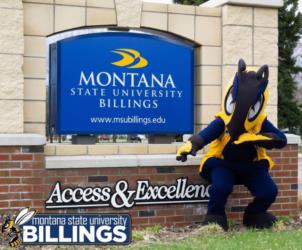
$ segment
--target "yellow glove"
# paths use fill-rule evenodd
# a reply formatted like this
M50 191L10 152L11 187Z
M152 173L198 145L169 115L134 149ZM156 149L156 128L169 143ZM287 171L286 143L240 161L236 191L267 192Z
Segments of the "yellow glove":
M176 160L179 161L185 162L187 159L187 155L192 154L190 155L196 156L198 150L200 150L203 146L203 139L198 135L194 135L188 139L190 140L188 141L182 146L178 149L177 153Z
M187 155L191 153L192 149L192 145L191 141L187 141L184 145L179 148L177 152L176 160L179 161L185 162L187 159Z

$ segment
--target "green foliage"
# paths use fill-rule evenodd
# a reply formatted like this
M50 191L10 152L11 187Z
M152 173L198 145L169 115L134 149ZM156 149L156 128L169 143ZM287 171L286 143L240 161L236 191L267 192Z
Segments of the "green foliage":
M292 220L293 219L288 216L279 216L278 219L278 221L281 221L285 224L289 224Z
M162 229L160 224L155 224L155 225L148 227L144 230L146 230L146 232L154 234L158 234L160 233Z
M281 220L277 220L274 224L272 230L276 232L284 231L286 230L286 226L284 222Z
M143 230L133 230L132 233L132 240L136 241L140 241L144 240L145 236L149 234L153 235L157 235L161 233L162 230L161 225L157 224L154 225L149 227L148 227Z
M199 5L207 1L208 0L174 0L174 3L188 5Z
M136 241L140 241L144 240L144 238L145 232L143 231L137 230L133 230L132 233L132 240Z
M278 83L278 113L279 127L283 128L287 128L294 133L302 133L302 112L295 99L296 83L293 78L293 74L300 72L302 72L302 68L297 67L295 66L296 60L292 56L293 52L302 33L301 31L302 27L302 18L301 13L298 12L298 0L285 0L284 5L279 11L279 60Z
M236 225L235 221L231 219L228 219L228 223L229 229L230 230L234 229Z
M199 234L204 235L202 236L208 235L221 234L225 233L221 226L219 226L219 225L215 223L211 223L211 224L206 225L199 228Z

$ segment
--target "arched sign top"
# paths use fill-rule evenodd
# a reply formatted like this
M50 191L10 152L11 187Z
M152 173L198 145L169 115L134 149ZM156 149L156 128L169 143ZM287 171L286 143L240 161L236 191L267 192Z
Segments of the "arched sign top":
M96 134L100 133L127 134L137 133L154 134L168 134L193 133L193 110L194 58L194 49L191 44L175 39L142 32L131 32L106 30L108 31L65 37L59 36L50 43L50 132L55 132L59 134Z
M112 26L96 26L98 27L91 26L93 27L77 28L63 31L52 34L48 36L48 43L50 44L64 39L78 37L84 35L90 34L94 34L111 33L109 32L116 33L125 32L135 34L141 34L153 36L157 37L159 39L168 40L171 42L176 42L185 45L193 47L198 47L201 45L196 42L180 35L174 33L168 32L164 32L160 30L149 28L132 28Z

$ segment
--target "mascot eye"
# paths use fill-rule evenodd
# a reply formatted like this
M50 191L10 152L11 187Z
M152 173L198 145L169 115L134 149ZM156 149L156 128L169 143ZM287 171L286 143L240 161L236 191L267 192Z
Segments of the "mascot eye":
M251 121L255 120L257 116L258 116L262 109L264 101L263 95L261 95L260 98L259 97L257 101L250 109L248 115L248 120Z
M225 110L227 114L227 115L231 115L233 112L235 107L235 103L233 99L232 92L232 88L228 91L225 101Z

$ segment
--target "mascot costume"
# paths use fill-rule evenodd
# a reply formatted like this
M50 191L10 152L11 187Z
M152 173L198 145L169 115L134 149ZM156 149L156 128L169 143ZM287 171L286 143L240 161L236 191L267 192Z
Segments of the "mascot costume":
M183 146L179 148L176 159L179 161L186 161L189 154L195 156L198 150L202 149L206 145L211 143L209 151L203 158L200 167L200 175L212 184L209 189L210 198L208 205L208 211L203 224L216 223L220 225L223 229L228 230L228 225L225 210L225 206L228 196L230 195L235 184L242 184L247 187L250 192L254 196L254 200L247 206L243 218L243 224L248 227L261 228L270 228L276 220L276 217L267 211L271 204L274 202L278 192L277 188L268 171L273 167L273 162L266 153L266 149L281 148L285 146L287 142L285 135L268 121L264 111L268 98L268 79L269 73L268 66L264 65L258 70L246 68L245 62L240 58L238 65L238 71L228 87L223 101L221 110L210 124L198 134L192 136Z

